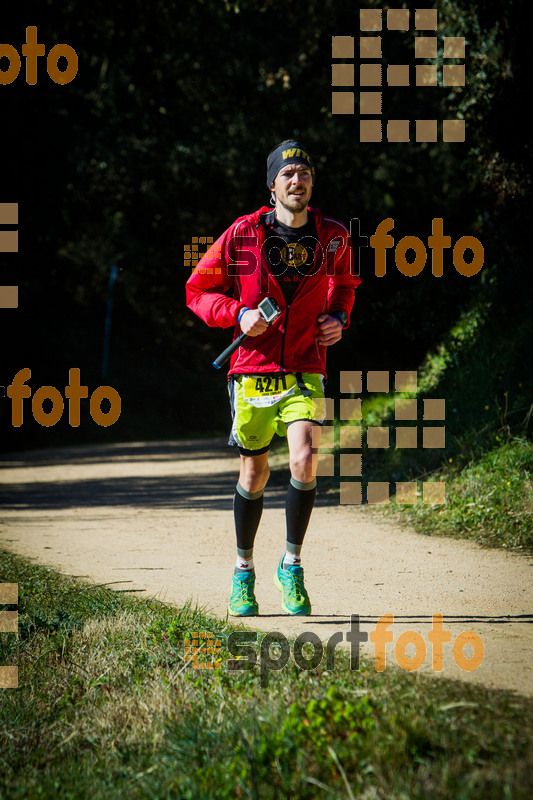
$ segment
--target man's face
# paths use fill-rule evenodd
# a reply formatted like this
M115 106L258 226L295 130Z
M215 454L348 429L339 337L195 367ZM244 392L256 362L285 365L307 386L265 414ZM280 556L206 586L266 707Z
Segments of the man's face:
M277 199L283 207L292 212L300 212L306 208L310 199L312 191L312 174L310 168L301 162L284 166L277 175L271 188L275 193Z

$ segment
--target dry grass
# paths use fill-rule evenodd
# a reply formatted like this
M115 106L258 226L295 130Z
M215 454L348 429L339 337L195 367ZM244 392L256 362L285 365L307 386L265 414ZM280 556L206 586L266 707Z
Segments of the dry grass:
M350 671L347 653L337 659L335 671L301 672L291 660L285 669L272 675L268 690L261 689L258 668L235 673L224 667L215 673L199 674L183 667L182 642L192 629L208 629L223 639L227 624L205 617L201 609L177 609L77 583L6 554L0 554L5 579L33 589L19 598L20 638L4 633L0 663L19 663L20 689L2 692L0 710L0 764L6 781L0 797L8 799L53 797L58 800L176 797L184 798L258 798L270 800L332 796L424 800L428 797L497 800L506 797L527 800L533 791L532 706L527 699L444 680L433 680L391 669L381 675L363 663L360 672Z

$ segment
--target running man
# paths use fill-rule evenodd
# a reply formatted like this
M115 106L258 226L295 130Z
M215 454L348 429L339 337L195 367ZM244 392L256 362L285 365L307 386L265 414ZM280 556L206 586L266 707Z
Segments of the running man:
M342 331L347 327L359 278L353 275L351 245L348 230L339 222L323 215L319 210L308 207L316 172L307 150L295 140L286 140L273 149L267 158L267 183L274 208L265 207L237 219L205 254L187 282L187 306L211 327L235 327L234 338L244 332L248 337L232 356L228 377L233 424L229 443L240 448L240 473L234 497L234 514L237 544L237 557L228 612L235 616L258 615L258 605L255 598L254 541L263 510L263 493L269 477L268 454L274 433L288 436L291 476L286 499L286 548L278 566L274 581L282 593L282 609L286 614L310 615L311 605L305 586L300 554L316 496L316 467L319 430L324 418L324 389L326 349L341 339ZM282 314L268 326L257 307L266 296L275 299Z

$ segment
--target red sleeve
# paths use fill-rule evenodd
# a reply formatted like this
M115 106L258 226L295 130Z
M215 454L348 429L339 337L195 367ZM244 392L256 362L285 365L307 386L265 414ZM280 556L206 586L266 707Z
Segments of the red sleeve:
M210 248L194 269L186 284L186 303L189 308L211 327L219 327L226 328L236 324L239 310L246 305L242 302L225 295L234 286L234 277L228 272L228 264L232 262L232 252L233 224Z
M354 291L361 282L360 276L354 274L354 260L350 235L346 229L342 228L328 244L327 261L327 270L329 277L328 300L328 312L332 314L343 311L349 316L345 328L350 325L350 316L354 303Z

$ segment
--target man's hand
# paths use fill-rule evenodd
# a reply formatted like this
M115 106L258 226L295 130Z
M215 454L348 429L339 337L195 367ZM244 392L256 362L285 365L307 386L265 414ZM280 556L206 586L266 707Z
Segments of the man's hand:
M269 327L258 309L249 310L245 311L241 318L240 323L241 330L247 335L252 337L260 335Z
M323 314L317 318L318 326L318 333L317 340L318 344L328 346L334 344L341 339L343 326L340 320L327 314Z

